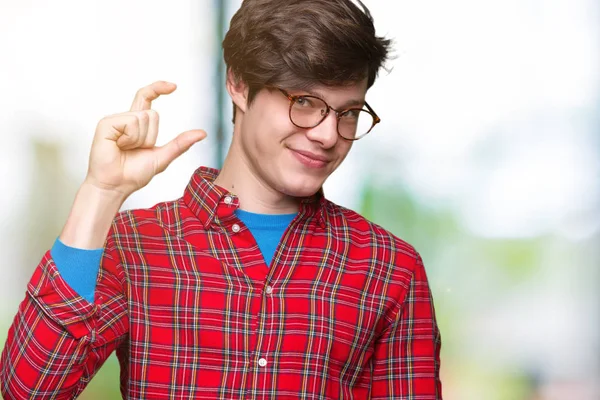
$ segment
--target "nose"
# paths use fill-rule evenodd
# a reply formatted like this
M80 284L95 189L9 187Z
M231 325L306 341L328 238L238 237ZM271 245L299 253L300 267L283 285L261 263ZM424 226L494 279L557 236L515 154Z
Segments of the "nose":
M339 138L337 131L337 119L335 110L330 110L330 111L326 118L320 124L313 128L307 130L306 134L310 141L318 142L321 146L321 147L327 149L331 148L335 146Z

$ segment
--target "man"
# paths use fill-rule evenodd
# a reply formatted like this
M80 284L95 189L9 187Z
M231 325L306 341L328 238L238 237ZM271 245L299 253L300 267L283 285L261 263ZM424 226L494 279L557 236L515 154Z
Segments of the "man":
M369 12L348 0L245 0L233 19L223 44L228 73L226 85L234 105L234 135L222 171L199 167L180 199L145 209L118 212L124 200L205 135L204 131L186 131L164 147L155 147L158 130L158 114L150 109L152 100L176 90L172 83L157 82L138 91L130 111L101 119L93 140L87 177L81 187L60 237L37 267L10 331L1 359L1 389L5 398L75 398L115 349L121 365L121 394L126 398L280 399L289 398L334 399L440 399L439 360L440 339L423 264L417 252L409 245L355 213L325 200L321 188L326 178L342 163L353 143L371 131L380 120L364 97L388 55L389 41L376 36Z

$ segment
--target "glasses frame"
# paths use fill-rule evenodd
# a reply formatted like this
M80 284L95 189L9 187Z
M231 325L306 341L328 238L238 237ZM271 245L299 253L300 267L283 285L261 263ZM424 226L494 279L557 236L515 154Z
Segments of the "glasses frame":
M337 119L336 130L338 135L345 140L352 141L356 141L366 136L381 120L379 116L375 112L365 100L365 105L367 109L354 107L342 110L337 110L329 105L326 101L319 97L312 95L291 95L285 89L277 88L290 102L288 115L290 120L294 126L303 129L311 129L319 125L327 118L331 111L334 111ZM293 120L291 114L294 103L300 98L314 98L323 102L327 108L326 112L318 122L312 126L306 127L297 125ZM340 116L351 110L360 110L369 113L373 118L373 123L367 132L362 134L359 136L352 139L344 137L339 130Z

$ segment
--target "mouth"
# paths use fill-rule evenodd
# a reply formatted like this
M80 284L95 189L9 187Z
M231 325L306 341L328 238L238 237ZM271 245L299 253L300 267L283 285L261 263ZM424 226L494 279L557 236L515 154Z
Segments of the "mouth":
M295 157L297 159L304 165L310 168L323 168L328 165L331 161L328 157L305 151L292 149L290 147L289 151L290 150Z

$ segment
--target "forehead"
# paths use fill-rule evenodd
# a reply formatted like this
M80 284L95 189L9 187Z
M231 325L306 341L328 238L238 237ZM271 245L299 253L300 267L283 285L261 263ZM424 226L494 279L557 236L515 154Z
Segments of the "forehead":
M335 85L326 85L321 83L317 83L306 86L296 87L293 85L287 87L288 90L310 92L315 94L330 95L335 96L340 95L362 93L366 93L368 83L366 78L357 82L351 82Z
M320 97L335 107L336 103L339 105L354 104L358 104L364 102L365 97L367 90L367 79L361 81L337 86L316 85L309 88L299 89L289 88L290 92L293 94L308 94Z

